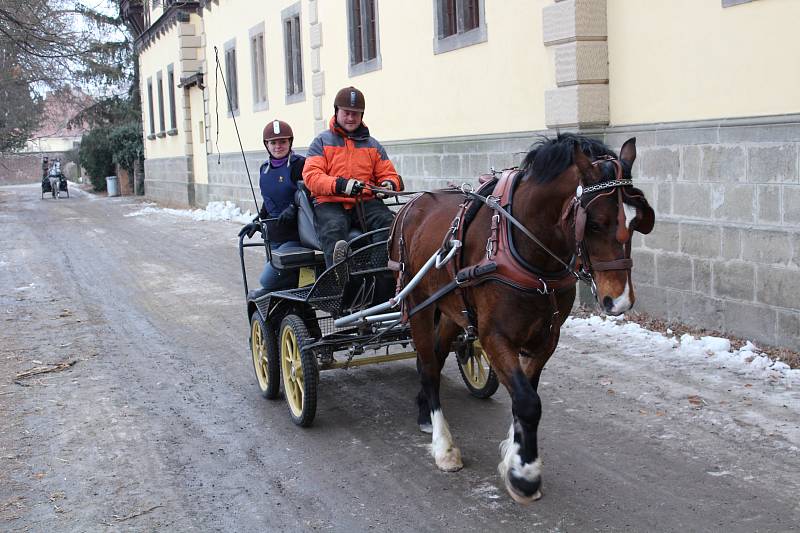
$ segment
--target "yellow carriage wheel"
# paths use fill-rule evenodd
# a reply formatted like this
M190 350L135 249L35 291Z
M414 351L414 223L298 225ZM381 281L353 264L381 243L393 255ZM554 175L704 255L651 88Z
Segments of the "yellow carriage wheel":
M460 353L457 359L462 378L469 391L474 397L483 399L491 397L498 390L499 382L497 377L491 366L487 357L478 340L475 340L471 346L463 348L466 353Z
M280 394L280 366L278 358L277 343L274 330L269 324L264 321L259 311L255 310L251 318L250 346L254 369L260 391L265 398L272 399L278 398Z
M284 393L292 420L295 424L305 427L310 426L315 416L318 378L318 369L316 357L312 352L301 350L304 343L310 338L305 324L299 316L291 314L285 317L281 324L279 341L280 349L281 374L283 378Z

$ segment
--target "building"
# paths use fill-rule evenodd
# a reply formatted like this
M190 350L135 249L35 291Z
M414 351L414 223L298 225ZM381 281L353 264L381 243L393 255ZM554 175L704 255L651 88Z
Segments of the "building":
M332 116L332 99L339 88L353 84L366 92L366 122L387 149L409 188L430 188L474 178L491 167L514 166L537 135L560 130L579 130L599 137L616 150L627 137L637 136L638 156L633 175L657 211L656 231L633 244L639 309L774 344L800 348L800 160L800 42L793 38L800 3L793 0L420 0L287 0L121 1L122 11L138 33L144 116L147 194L160 201L201 206L212 200L231 199L252 208L252 198L234 124L235 117L251 174L264 156L260 137L263 124L275 117L288 121L296 132L295 147L306 147ZM220 75L225 77L232 96L228 102Z

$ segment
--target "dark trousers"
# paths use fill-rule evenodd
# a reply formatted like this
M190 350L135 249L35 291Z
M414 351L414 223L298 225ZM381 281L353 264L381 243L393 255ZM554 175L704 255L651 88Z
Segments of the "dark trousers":
M352 227L366 232L391 226L394 216L393 212L380 200L374 199L362 203L365 227L360 224L356 206L347 210L338 202L329 202L315 205L316 229L325 259L327 267L331 267L334 246L338 240L347 240Z

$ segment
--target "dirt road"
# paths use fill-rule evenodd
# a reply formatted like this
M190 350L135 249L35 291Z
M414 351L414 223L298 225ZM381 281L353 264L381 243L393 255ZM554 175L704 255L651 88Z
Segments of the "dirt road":
M540 450L544 463L544 499L524 508L506 496L496 470L499 442L507 430L510 414L508 394L502 389L490 401L469 398L452 359L447 363L441 399L455 438L464 455L465 469L453 475L437 471L427 450L429 436L419 432L415 423L417 379L413 361L321 373L319 406L314 427L300 430L290 422L284 401L265 401L258 393L248 353L246 320L236 246L236 223L196 222L163 214L125 217L142 206L129 198L97 198L72 188L70 199L40 201L38 185L0 188L0 531L299 531L790 531L800 523L800 391L780 382L755 381L712 366L622 355L612 338L583 339L565 334L539 385L545 411L540 429ZM76 361L67 369L16 379L16 375L31 368Z

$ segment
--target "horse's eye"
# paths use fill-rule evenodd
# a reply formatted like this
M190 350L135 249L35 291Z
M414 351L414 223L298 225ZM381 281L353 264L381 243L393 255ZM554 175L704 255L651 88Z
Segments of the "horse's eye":
M591 221L587 221L587 227L590 231L595 232L600 232L602 228L601 227L600 225L595 222L590 220Z

